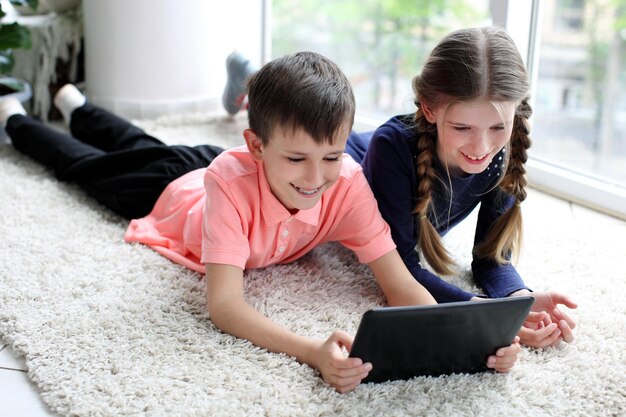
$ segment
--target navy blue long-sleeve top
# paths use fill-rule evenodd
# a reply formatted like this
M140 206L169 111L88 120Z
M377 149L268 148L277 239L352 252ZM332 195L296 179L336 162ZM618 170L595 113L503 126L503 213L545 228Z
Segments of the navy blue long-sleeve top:
M413 276L429 291L438 302L466 301L475 295L449 283L422 267L417 247L419 235L418 215L413 213L416 202L417 179L416 170L416 142L418 133L413 125L413 115L395 116L378 128L373 134L350 134L346 151L361 163L366 177L378 202L379 209L389 225L400 255ZM480 202L474 241L475 245L483 241L489 226L514 203L514 198L497 188L505 149L495 156L487 169L483 173L448 177L445 167L437 160L432 162L440 181L433 185L433 209L428 217L442 236L470 214ZM509 264L499 265L494 261L474 257L471 266L474 278L488 296L494 298L507 296L515 291L527 288L513 265Z

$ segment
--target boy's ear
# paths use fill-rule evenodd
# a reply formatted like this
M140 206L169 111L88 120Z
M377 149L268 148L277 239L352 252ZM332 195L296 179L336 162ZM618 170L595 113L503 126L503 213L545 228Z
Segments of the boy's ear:
M435 124L436 122L436 115L433 110L428 104L421 100L420 101L420 106L425 117L429 123Z
M261 138L259 138L253 130L248 128L244 130L243 135L245 139L247 147L251 155L254 159L258 161L262 161L263 144Z

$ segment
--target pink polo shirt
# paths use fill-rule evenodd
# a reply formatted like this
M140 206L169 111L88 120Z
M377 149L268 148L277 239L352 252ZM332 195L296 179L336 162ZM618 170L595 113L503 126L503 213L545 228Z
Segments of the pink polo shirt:
M336 183L325 192L316 206L308 210L301 210L293 215L274 197L267 182L262 164L252 159L246 147L242 146L223 152L207 168L193 171L175 180L166 187L149 216L131 221L125 236L126 242L139 242L147 245L173 261L204 274L204 263L230 264L245 269L262 267L279 263L287 263L298 259L319 244L330 241L337 241L354 251L360 262L369 263L395 248L388 225L383 220L377 208L377 204L359 165L346 154L343 160L340 175Z

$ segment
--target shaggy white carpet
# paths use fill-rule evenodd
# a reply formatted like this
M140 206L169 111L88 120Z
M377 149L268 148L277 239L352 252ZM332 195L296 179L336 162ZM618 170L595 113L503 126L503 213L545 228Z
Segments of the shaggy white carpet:
M205 311L204 278L172 263L143 246L123 243L126 222L91 200L75 186L57 182L48 171L4 144L0 146L0 336L25 358L29 377L38 385L42 397L52 410L63 416L420 416L589 416L626 414L625 275L624 222L590 215L589 222L573 223L553 208L564 204L533 190L525 204L527 237L519 268L529 285L537 290L551 288L570 294L581 306L571 314L579 321L575 343L544 350L523 349L519 363L509 375L485 373L363 385L348 395L337 394L322 381L316 371L284 355L272 354L216 330ZM358 264L352 254L335 244L327 244L293 264L250 271L246 274L246 298L263 313L297 333L323 338L338 328L354 334L363 311L382 303L382 296L366 267ZM195 144L203 141L230 146L239 143L245 118L230 119L222 116L199 115L185 118L168 117L141 125L169 142ZM468 267L473 225L466 222L446 238L462 266ZM466 288L472 288L468 276L453 279Z

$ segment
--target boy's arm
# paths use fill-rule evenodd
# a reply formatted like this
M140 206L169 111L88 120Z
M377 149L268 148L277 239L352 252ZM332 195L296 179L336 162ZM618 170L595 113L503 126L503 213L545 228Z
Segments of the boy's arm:
M435 298L417 281L406 267L396 249L395 249L373 261L368 264L372 271L387 300L389 306L402 306L413 305L436 304Z
M243 297L243 271L236 266L217 264L206 264L207 290L207 297L209 313L212 321L220 329L234 336L248 340L254 344L274 352L282 352L294 357L301 362L310 363L311 351L315 349L314 341L290 332L273 322L249 305Z
M342 347L351 348L352 337L342 332L335 332L325 341L300 336L275 323L260 313L246 302L243 295L243 270L235 266L219 264L206 264L207 292L207 299L210 318L219 329L236 337L248 340L257 346L273 352L284 353L319 370L324 380L340 392L347 392L355 388L371 369L371 363L364 364L359 358L348 358L343 354Z

